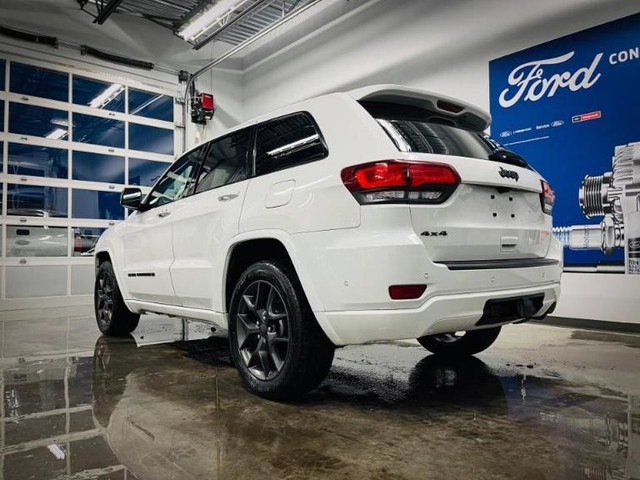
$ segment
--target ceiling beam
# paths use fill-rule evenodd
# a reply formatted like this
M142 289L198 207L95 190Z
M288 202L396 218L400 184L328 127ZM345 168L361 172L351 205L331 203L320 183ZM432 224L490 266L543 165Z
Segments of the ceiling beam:
M124 0L110 0L108 4L101 9L96 17L93 22L101 25L111 16L122 2Z

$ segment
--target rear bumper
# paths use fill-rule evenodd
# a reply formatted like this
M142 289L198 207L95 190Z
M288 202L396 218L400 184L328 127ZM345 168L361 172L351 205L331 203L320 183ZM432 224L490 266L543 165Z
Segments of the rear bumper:
M542 316L558 300L560 292L560 284L555 282L531 287L479 292L437 295L430 298L418 308L412 309L315 312L316 316L326 333L335 345L359 344L373 341L411 339L427 335L457 331L465 331L483 328L488 326L477 326L477 322L482 318L486 302L491 300L540 294L544 295L542 306L534 316ZM504 324L515 322L512 320Z
M310 300L314 311L334 312L418 309L436 297L468 293L521 289L560 282L562 267L562 245L552 237L546 256L538 258L511 258L505 254L503 258L478 261L472 248L459 244L459 261L444 262L430 257L421 237L413 228L408 206L380 206L373 209L362 208L362 224L359 228L297 234L293 236L298 260L296 267L300 274L305 289L313 292ZM388 286L424 284L428 287L420 298L399 301L391 299Z

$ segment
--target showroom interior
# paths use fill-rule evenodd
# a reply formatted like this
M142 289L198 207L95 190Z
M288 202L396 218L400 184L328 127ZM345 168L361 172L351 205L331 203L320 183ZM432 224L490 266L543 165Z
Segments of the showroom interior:
M238 479L242 478L501 479L640 479L640 142L635 106L640 108L640 4L635 0L128 0L0 0L0 409L0 480L45 479ZM128 335L104 336L96 325L100 236L138 214L120 203L124 189L148 194L182 154L241 125L250 128L286 106L329 94L388 84L438 93L454 115L468 103L492 115L486 132L510 154L528 160L528 175L540 174L554 190L553 228L538 231L526 241L557 242L563 254L559 299L549 311L508 322L493 347L469 357L431 354L414 339L387 338L381 326L372 342L337 342L332 366L318 387L293 400L273 400L248 392L235 369L225 326L175 310L142 311L139 326ZM500 166L501 181L519 181L512 163ZM325 328L308 293L310 308Z

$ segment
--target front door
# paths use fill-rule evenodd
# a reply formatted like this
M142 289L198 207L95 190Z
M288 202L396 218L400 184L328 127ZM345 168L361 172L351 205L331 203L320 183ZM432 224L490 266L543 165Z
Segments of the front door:
M203 151L202 147L188 153L171 166L153 188L140 211L133 213L126 223L126 230L122 237L124 257L123 273L129 295L136 300L167 304L177 304L170 273L170 267L174 260L172 244L173 216L192 184L194 175Z

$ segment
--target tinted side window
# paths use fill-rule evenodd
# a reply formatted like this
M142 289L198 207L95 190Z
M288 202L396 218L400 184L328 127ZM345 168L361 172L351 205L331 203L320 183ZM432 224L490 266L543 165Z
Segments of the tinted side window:
M210 148L199 173L196 188L196 193L214 189L229 184L241 181L247 179L247 157L251 130L247 129L230 135L210 143Z
M310 115L306 113L299 113L274 120L259 126L257 136L256 169L256 174L261 175L306 163L326 157L328 153L324 144L320 133Z
M202 152L204 147L201 147L190 152L182 157L172 165L150 193L146 204L148 208L154 208L177 200L183 196L192 182L193 175L201 159Z

